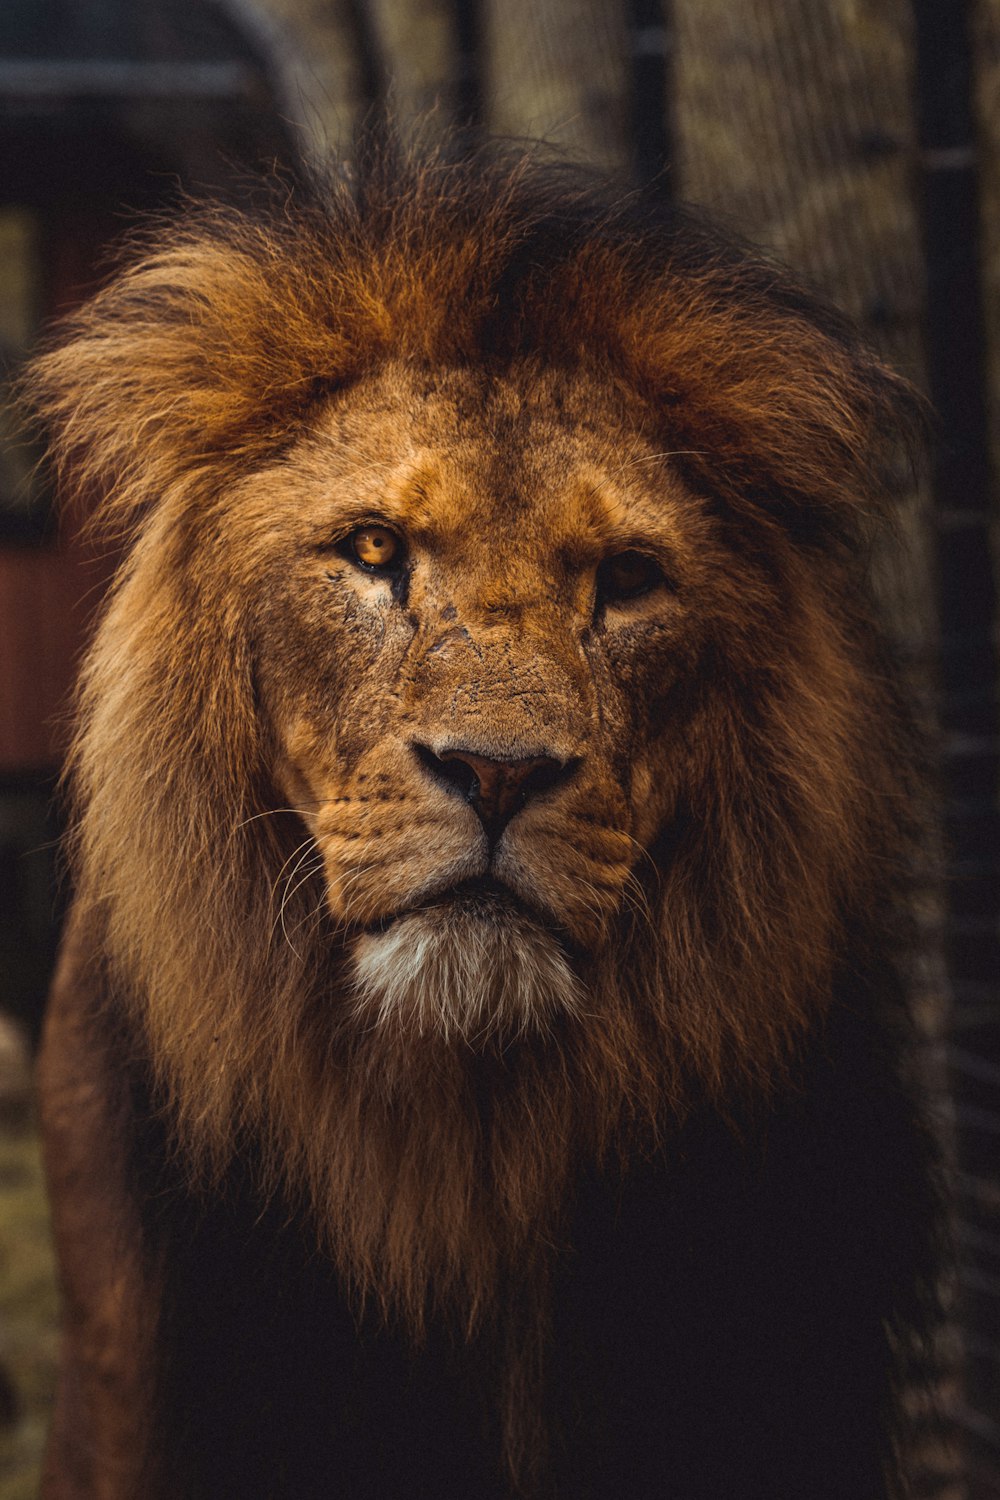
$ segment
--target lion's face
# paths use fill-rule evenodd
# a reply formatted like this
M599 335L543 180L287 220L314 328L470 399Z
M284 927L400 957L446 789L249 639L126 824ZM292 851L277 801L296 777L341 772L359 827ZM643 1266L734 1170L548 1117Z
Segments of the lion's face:
M260 624L260 685L275 734L275 780L320 850L329 908L350 932L362 1002L376 1014L473 1031L543 1022L552 1009L575 1004L577 987L567 950L579 958L605 943L624 902L643 899L633 870L672 812L686 749L668 700L686 686L704 629L704 609L691 603L712 544L705 518L640 429L642 412L582 378L455 371L428 377L397 367L335 398L280 466L249 481L235 511L258 529Z

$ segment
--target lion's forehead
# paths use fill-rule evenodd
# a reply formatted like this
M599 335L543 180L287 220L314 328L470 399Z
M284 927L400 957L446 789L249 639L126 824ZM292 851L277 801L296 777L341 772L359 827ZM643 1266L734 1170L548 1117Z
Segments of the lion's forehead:
M308 481L297 490L294 520L322 528L336 524L346 509L367 510L403 527L414 540L431 542L437 550L493 560L500 576L514 563L522 574L535 558L549 571L554 557L585 564L616 540L654 534L674 545L684 546L684 489L665 461L662 442L644 432L645 412L584 373L523 371L498 375L479 370L454 370L432 374L394 366L335 397L292 462L308 471Z

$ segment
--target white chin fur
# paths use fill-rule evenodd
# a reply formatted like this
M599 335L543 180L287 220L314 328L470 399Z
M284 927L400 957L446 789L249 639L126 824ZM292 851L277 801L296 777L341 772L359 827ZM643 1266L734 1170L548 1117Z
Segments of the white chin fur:
M526 1032L543 1032L555 1014L579 1009L580 989L561 947L553 937L527 917L513 911L483 914L452 903L403 915L381 933L367 934L358 940L353 955L356 1018L361 1024L378 1029L456 1037L475 1043L493 1034L511 1036Z

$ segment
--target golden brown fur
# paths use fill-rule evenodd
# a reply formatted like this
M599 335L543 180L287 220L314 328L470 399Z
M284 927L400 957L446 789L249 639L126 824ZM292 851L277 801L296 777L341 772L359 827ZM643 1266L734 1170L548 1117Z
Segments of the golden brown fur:
M859 591L865 534L880 504L881 467L910 396L829 314L707 231L591 201L529 161L463 170L440 161L265 211L254 219L208 209L158 235L34 368L34 400L51 426L64 485L102 497L98 523L132 541L84 672L72 769L77 899L150 1060L192 1180L211 1184L251 1139L259 1150L264 1189L303 1195L319 1238L354 1289L420 1331L430 1310L452 1310L469 1326L493 1317L497 1287L543 1282L579 1164L650 1151L701 1100L725 1113L778 1087L799 1043L823 1020L848 930L864 933L902 868L906 767ZM488 867L475 814L426 772L412 748L449 741L500 758L553 755L577 769L511 821L490 868L518 894L516 910L452 894ZM344 561L338 540L373 515L406 538L412 562L404 599ZM633 548L657 555L669 582L595 615L594 578L603 558Z

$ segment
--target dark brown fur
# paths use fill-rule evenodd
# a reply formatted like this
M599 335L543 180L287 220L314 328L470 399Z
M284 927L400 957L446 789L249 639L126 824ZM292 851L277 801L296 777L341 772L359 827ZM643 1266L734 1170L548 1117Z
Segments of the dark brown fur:
M253 218L208 209L160 233L34 367L33 386L65 484L102 496L99 521L132 541L84 674L71 779L77 806L75 934L50 1026L44 1088L68 1282L84 1238L72 1202L113 1201L125 1291L71 1292L70 1346L48 1494L215 1493L179 1389L190 1339L170 1332L185 1235L209 1266L235 1228L204 1229L245 1199L254 1234L318 1255L347 1306L425 1350L448 1328L484 1361L484 1410L498 1412L509 1472L541 1493L606 1494L565 1458L572 1382L559 1332L567 1276L588 1243L587 1196L663 1178L662 1215L678 1196L711 1243L711 1215L669 1175L705 1158L707 1196L769 1181L763 1138L788 1131L789 1180L746 1211L757 1236L781 1235L782 1203L819 1222L812 1171L859 1173L838 1212L869 1226L889 1193L913 1251L874 1242L837 1296L863 1329L864 1463L848 1482L819 1475L829 1434L774 1431L803 1495L882 1495L892 1461L875 1434L929 1269L921 1135L897 1082L903 1014L889 956L912 850L908 743L864 599L863 560L893 448L917 403L832 314L715 233L637 202L611 203L536 163L369 167L360 180L279 201ZM474 817L413 753L442 737L496 758L556 757L573 775L519 813L491 854ZM635 1494L780 1496L745 1446L743 1460L654 1458ZM344 561L343 538L374 517L404 537L409 562L391 589ZM660 558L668 581L640 599L604 605L594 591L603 558L636 548ZM879 1054L877 1172L848 1160L868 1052ZM66 1111L81 1091L102 1100L73 1182L60 1182ZM656 1381L681 1400L684 1348L647 1376L649 1454L662 1453ZM164 1312L124 1361L119 1304L147 1308L159 1288ZM490 872L517 893L517 914L454 893ZM132 1477L112 1480L124 1441L108 1410L127 1408L138 1428ZM828 1294L806 1247L790 1306ZM73 1488L88 1420L106 1450ZM151 1429L174 1420L184 1438L157 1455ZM751 1280L746 1296L779 1325L782 1313ZM86 1158L96 1150L114 1167L101 1185ZM66 1072L82 1028L90 1064ZM276 1461L260 1493L287 1492ZM601 1338L637 1337L600 1319Z

